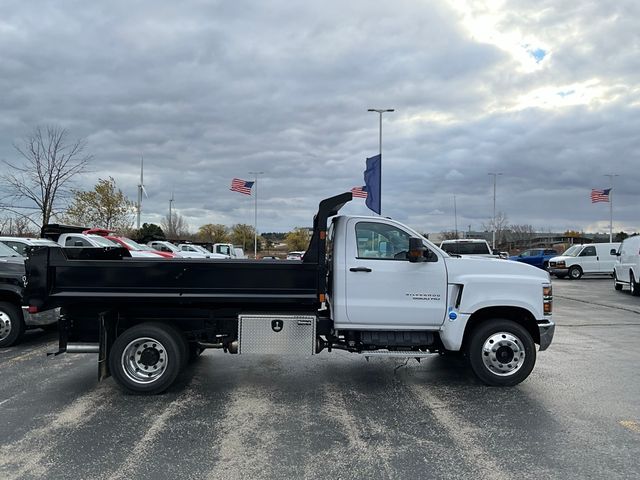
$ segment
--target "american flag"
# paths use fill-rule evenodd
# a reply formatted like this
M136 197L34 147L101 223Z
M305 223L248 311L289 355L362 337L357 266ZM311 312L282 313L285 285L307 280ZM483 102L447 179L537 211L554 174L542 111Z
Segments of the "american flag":
M252 187L255 182L251 181L247 181L233 177L230 190L238 192L247 195L251 195L251 191Z
M609 202L609 194L611 190L611 188L607 189L601 190L596 189L592 189L591 194L591 201L592 203L603 202Z
M366 186L361 186L363 187L353 187L351 190L352 195L353 193L353 197L360 198L367 198L367 195Z

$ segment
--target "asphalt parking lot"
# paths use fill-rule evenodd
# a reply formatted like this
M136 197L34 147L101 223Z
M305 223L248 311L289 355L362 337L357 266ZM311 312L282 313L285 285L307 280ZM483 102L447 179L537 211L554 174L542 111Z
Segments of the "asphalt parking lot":
M98 385L95 355L46 357L44 353L55 349L55 335L32 331L21 345L0 351L0 478L95 479L154 478L267 479L485 478L489 479L540 478L640 478L640 298L614 291L611 279L584 279L578 281L554 280L556 336L549 350L541 353L531 377L517 387L500 389L482 386L458 358L436 357L418 362L387 359L366 360L344 352L325 353L306 360L277 357L250 358L207 351L166 394L152 397L124 395L110 379Z

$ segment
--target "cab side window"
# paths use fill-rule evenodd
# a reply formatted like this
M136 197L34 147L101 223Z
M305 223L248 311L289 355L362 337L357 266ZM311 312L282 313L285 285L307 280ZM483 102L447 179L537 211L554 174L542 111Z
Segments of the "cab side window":
M356 235L358 258L369 259L407 260L407 254L409 250L409 234L392 225L372 222L361 222L356 225Z
M88 247L92 246L88 241L81 237L76 237L70 236L72 237L68 237L65 241L65 246L68 247L83 246L88 246ZM78 243L78 245L75 244Z
M589 256L596 256L596 250L594 246L588 246L587 248L586 246L580 254L580 257Z
M18 253L24 256L25 253L26 245L23 244L18 242L10 241L5 241L4 243L8 246L10 247Z

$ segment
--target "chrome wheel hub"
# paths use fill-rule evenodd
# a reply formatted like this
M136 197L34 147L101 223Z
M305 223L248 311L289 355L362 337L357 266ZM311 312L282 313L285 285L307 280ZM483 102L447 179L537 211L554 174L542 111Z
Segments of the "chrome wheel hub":
M482 356L485 367L495 375L504 376L514 375L523 365L525 357L525 352L523 344L517 336L507 332L499 332L492 335L485 340L482 350Z
M123 370L125 374L131 381L141 384L150 384L157 380L163 375L166 370L168 361L166 350L163 344L156 340L150 337L141 337L130 342L124 350L121 359Z
M12 324L11 319L9 315L3 311L0 311L0 341L4 340L10 335L12 328Z

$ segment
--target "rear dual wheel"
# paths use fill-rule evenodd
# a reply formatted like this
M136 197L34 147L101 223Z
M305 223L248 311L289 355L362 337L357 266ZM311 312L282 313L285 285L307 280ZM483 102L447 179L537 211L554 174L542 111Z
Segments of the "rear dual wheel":
M536 353L535 344L529 332L519 324L511 320L503 319L494 319L483 322L472 331L467 346L467 355L472 369L479 379L490 386L510 386L517 385L528 377L534 367L536 359Z
M177 329L169 325L153 322L147 322L129 328L116 339L111 349L109 357L109 365L111 373L118 384L127 391L140 394L156 394L162 392L171 386L180 371L186 364L188 356L188 346L183 334Z

